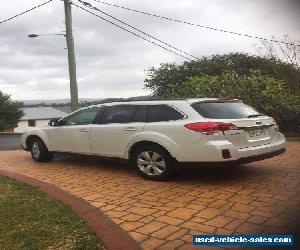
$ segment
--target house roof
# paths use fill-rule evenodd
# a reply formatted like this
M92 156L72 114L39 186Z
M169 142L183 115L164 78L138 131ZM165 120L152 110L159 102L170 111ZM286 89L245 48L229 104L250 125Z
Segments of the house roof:
M22 108L24 115L21 119L22 120L37 120L48 119L59 118L67 115L67 113L65 112L63 112L51 107L34 107L32 108Z
M60 107L52 107L60 111L64 112L68 114L72 112L71 109L71 107L69 106L64 106Z

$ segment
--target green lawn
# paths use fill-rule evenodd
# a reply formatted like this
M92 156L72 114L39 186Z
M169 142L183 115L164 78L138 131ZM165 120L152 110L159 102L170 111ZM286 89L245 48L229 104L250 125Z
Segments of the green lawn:
M52 198L40 191L29 186L6 177L0 176L0 250L23 249L27 250L60 249L84 249L89 250L100 249L104 249L103 243L99 241L94 233L89 228L87 224L83 221L67 206Z

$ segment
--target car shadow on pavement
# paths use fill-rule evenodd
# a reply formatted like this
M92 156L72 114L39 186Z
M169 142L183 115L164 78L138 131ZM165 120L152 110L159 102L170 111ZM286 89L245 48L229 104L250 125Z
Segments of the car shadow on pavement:
M217 164L209 165L211 164L201 164L199 165L194 165L193 167L179 166L177 172L174 177L169 180L171 182L191 182L212 183L212 184L217 182L219 184L226 183L234 181L238 179L250 178L255 175L259 175L259 170L247 164L239 165ZM102 157L96 156L90 156L75 154L68 154L60 153L55 155L54 161L67 163L77 167L88 168L101 168L108 169L108 168L112 171L119 171L125 174L124 172L132 174L135 174L135 170L133 168L128 162L121 160Z
M226 183L234 181L238 179L242 179L246 178L248 179L255 175L259 174L257 170L258 169L254 169L250 166L245 164L241 165L233 165L223 164L219 163L221 164L217 164L209 165L201 164L192 168L188 167L181 167L177 174L173 179L175 181L186 181L199 182L203 183L212 184L217 182L219 184Z

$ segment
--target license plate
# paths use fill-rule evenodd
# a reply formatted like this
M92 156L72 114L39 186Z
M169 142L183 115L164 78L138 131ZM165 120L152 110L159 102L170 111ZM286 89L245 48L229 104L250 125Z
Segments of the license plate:
M250 137L260 137L265 135L265 130L263 129L259 129L255 130L252 130L248 131Z

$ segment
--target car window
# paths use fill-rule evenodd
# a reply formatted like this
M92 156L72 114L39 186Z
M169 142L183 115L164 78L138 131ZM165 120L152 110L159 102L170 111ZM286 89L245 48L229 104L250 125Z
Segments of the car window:
M104 112L100 121L101 124L118 123L142 122L145 122L145 113L144 106L142 105L117 105L113 106L108 106L106 107Z
M199 103L194 103L191 105L201 116L206 118L221 119L231 119L252 117L263 115L249 106L241 102L197 102Z
M148 106L147 107L147 122L158 122L162 121L179 120L184 118L184 116L179 112L173 108L167 105L150 105Z
M79 111L72 115L63 119L63 125L67 126L74 125L81 125L92 124L97 115L99 111L103 109L104 108L98 107L95 107L87 109L80 111Z

